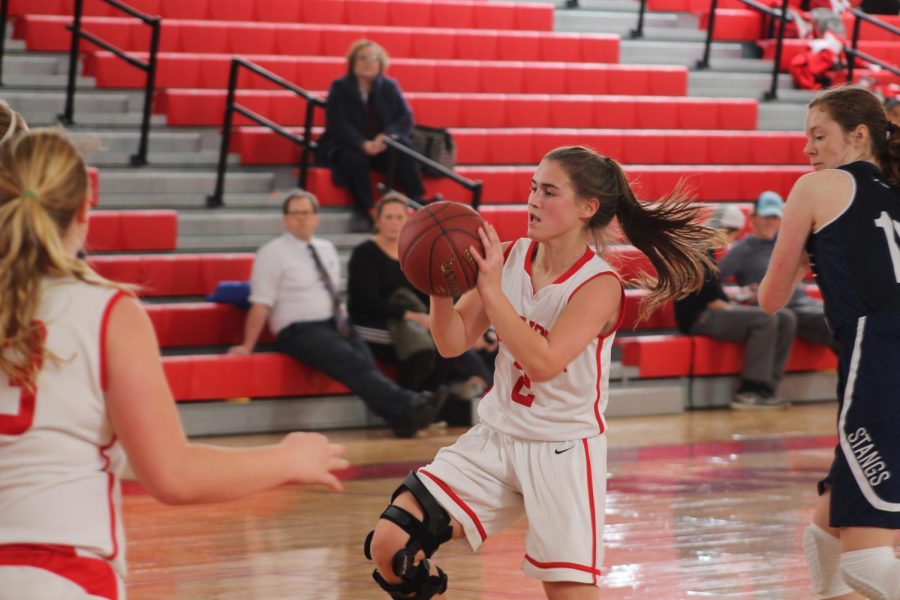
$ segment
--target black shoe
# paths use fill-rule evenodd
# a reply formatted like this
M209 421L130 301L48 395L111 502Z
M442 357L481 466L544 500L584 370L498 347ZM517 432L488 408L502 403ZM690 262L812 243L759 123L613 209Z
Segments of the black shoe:
M393 425L394 434L399 438L412 438L418 430L427 427L432 423L449 396L448 390L443 386L434 392L422 392L415 404L410 407L401 423Z

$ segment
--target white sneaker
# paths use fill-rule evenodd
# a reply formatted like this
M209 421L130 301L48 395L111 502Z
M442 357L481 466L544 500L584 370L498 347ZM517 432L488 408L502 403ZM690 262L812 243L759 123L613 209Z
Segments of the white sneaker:
M775 396L770 397L754 392L740 392L735 394L730 404L731 408L739 410L776 410L786 408L789 404L784 400Z

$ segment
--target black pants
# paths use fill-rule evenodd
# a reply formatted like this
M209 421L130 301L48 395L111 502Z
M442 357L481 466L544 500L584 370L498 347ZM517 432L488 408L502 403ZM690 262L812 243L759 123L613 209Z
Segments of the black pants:
M400 423L418 398L417 394L401 387L383 375L376 366L368 346L354 330L347 339L338 333L334 320L295 323L281 330L276 339L277 349L300 362L318 369L346 386L363 400L371 410L392 425Z
M366 155L361 149L349 148L336 151L332 156L333 168L337 170L338 179L347 185L352 195L358 211L367 215L374 205L371 193L370 173L372 169L385 173L389 166L391 152L387 150L375 156ZM420 176L418 163L400 152L395 152L394 187L399 189L413 200L420 201L424 195L424 188Z

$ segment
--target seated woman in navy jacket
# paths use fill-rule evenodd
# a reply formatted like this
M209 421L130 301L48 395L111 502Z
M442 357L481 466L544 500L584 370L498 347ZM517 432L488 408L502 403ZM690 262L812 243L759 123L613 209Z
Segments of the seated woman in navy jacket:
M388 135L412 147L411 136L413 124L413 115L396 81L384 75L389 58L382 47L370 40L360 39L352 44L348 53L348 74L332 82L327 100L326 113L326 129L319 141L318 160L330 167L336 184L349 188L359 213L370 219L373 202L370 185L370 170L375 169L384 173L389 167L387 147L383 140ZM398 152L396 158L394 183L413 200L421 201L424 192L417 163Z

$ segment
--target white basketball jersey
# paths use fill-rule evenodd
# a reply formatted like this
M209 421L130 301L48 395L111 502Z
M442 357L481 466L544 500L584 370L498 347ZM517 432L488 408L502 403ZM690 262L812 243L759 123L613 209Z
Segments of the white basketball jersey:
M124 464L124 456L108 420L104 392L104 360L102 343L110 308L122 293L117 290L83 283L72 279L49 279L44 282L41 303L35 317L43 326L47 349L53 354L44 359L34 394L30 394L0 373L0 544L28 543L73 546L81 553L92 554L111 561L119 574L124 576L124 542L120 504L119 475Z
M547 441L567 441L597 436L605 431L604 413L608 400L609 364L615 331L595 338L560 374L547 382L532 382L517 364L501 339L495 367L494 385L479 404L479 416L484 423L492 428L523 439ZM587 247L583 256L553 283L533 294L531 278L531 263L539 243L522 237L508 248L502 275L502 289L522 319L533 329L546 336L553 327L574 293L588 281L602 275L618 277L608 263ZM623 317L624 297L620 305L617 327Z

